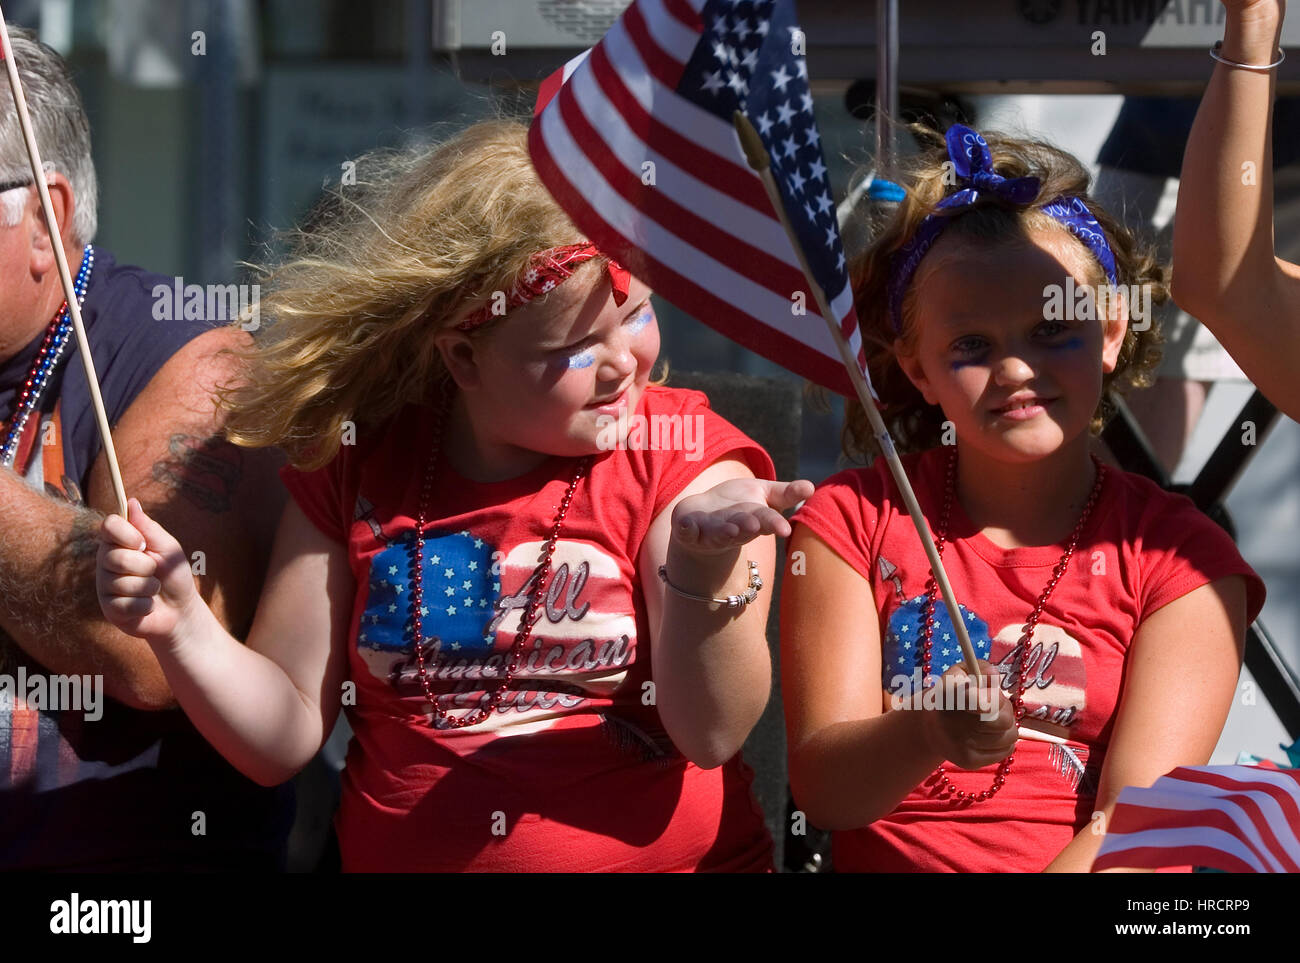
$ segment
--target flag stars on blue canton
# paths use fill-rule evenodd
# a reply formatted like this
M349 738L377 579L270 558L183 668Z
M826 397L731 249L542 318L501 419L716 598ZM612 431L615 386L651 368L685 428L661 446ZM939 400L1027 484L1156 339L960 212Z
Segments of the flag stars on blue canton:
M493 545L466 531L429 537L427 547L441 550L425 556L426 587L424 605L409 604L411 539L392 544L374 559L368 584L370 592L361 621L364 637L359 633L358 640L367 646L397 651L409 649L409 618L420 618L426 637L439 637L446 645L457 641L462 652L490 652L496 635L485 630L502 586L493 559Z
M692 53L675 92L729 125L737 108L750 117L771 159L770 168L800 247L807 256L812 275L833 302L847 286L846 264L833 201L829 200L829 179L814 115L815 100L810 88L806 59L799 52L804 34L794 23L793 4L779 5L773 0L705 0L700 15L707 28Z

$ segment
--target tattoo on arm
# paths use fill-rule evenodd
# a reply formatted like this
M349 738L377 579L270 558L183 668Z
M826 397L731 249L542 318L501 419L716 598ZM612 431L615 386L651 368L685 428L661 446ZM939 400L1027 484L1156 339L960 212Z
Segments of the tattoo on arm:
M21 577L8 564L0 565L0 603L6 616L32 634L49 639L73 639L81 626L98 614L98 603L94 588L99 528L105 515L81 505L73 505L74 512L66 540L60 540L52 552L42 560L39 577L32 579ZM18 643L6 632L0 629L0 661L12 666L18 658ZM16 544L9 534L0 533L0 545L8 558L12 547L16 555Z
M218 434L202 440L197 435L173 434L169 440L169 454L153 466L152 477L182 494L197 507L214 512L224 512L232 508L235 492L243 475L243 452Z
M81 506L74 517L65 551L69 558L78 560L96 556L99 542L98 533L105 515Z

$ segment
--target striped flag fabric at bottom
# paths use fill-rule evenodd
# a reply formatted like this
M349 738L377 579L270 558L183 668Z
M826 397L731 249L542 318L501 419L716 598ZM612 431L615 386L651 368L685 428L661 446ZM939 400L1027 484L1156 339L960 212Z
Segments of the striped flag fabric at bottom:
M1220 766L1216 767L1181 767L1158 779L1150 788L1128 787L1122 789L1094 865L1093 871L1115 868L1155 868L1194 865L1234 872L1300 872L1300 770L1282 770L1249 766Z
M758 175L748 166L733 124L734 112L746 114L764 144L786 216L848 348L865 375L865 359L803 54L805 41L791 0L634 0L597 45L550 76L541 86L529 138L530 151L540 179L581 231L664 298L731 339L810 380L850 397L856 395L842 357L807 285L799 259Z

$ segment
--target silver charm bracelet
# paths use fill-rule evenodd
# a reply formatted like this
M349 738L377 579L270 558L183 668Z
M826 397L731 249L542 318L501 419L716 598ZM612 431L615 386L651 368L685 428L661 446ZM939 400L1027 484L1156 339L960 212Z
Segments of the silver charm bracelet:
M746 591L738 595L731 595L721 598L702 596L687 592L672 584L669 580L667 575L666 564L661 564L658 569L659 576L666 586L678 594L693 600L720 604L730 609L739 609L745 607L756 599L759 591L763 586L763 582L759 574L757 563L751 560L747 560L749 571L749 583Z

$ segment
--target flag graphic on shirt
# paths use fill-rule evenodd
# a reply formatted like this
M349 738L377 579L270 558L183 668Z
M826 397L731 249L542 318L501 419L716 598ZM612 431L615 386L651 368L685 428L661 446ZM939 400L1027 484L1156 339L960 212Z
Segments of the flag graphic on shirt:
M892 611L890 615L882 652L882 680L885 690L892 694L909 695L914 691L922 663L921 652L925 623L925 595L919 595ZM933 614L931 661L930 673L938 677L964 659L945 605L937 598ZM977 658L988 660L991 649L989 626L976 613L959 604L959 609L966 621L966 628Z
M637 635L630 590L614 559L591 543L563 539L556 543L551 575L513 684L499 711L572 708L591 698L608 698L625 677L635 653ZM425 673L434 689L473 695L495 687L517 634L543 543L526 541L505 552L469 531L425 535L423 555L421 630L426 640ZM357 638L358 653L374 675L393 684L403 697L424 698L410 632L413 532L389 542L371 561L367 594Z
M1086 671L1081 644L1061 627L1041 622L1037 624L1027 653L1022 657L1016 653L1025 628L1022 623L1006 624L993 633L985 619L965 606L959 604L976 657L989 662L1001 673L1001 688L1009 697L1018 682L1020 665L1027 679L1024 692L1025 724L1067 739L1086 706ZM889 616L882 647L882 686L888 695L910 696L915 690L920 676L922 646L925 624L925 595L918 595L895 608ZM963 656L945 606L937 599L933 615L931 658L931 674L937 678L953 666L963 662ZM1060 759L1063 774L1076 781L1083 768L1073 763L1087 760L1085 755Z
M804 41L791 0L635 0L596 46L543 83L529 137L531 157L542 181L577 226L660 295L737 342L811 380L850 397L855 393L838 351L804 279L800 263L761 182L746 162L731 120L737 109L749 117L766 147L787 215L814 277L825 294L837 324L865 375L865 359L803 54Z
M1300 770L1277 770L1247 766L1181 767L1157 779L1150 788L1126 787L1122 789L1093 868L1153 868L1188 865L1209 867L1232 872L1300 872Z

